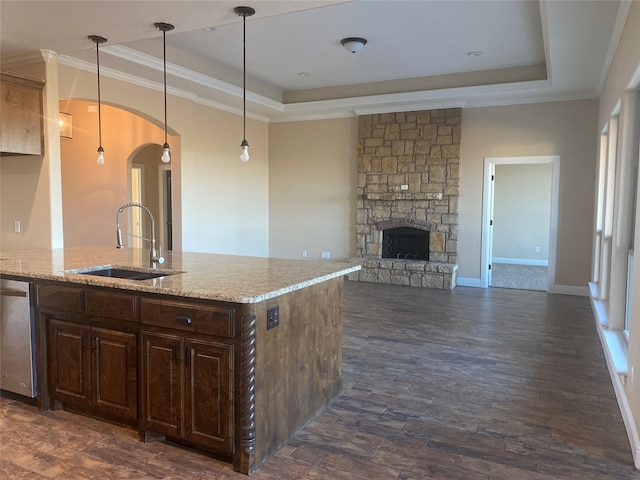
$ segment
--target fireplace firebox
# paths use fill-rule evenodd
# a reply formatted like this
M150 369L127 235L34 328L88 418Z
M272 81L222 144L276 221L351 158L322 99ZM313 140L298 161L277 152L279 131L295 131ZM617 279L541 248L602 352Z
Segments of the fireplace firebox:
M382 249L382 257L396 259L429 261L429 231L408 227L398 227L383 230Z

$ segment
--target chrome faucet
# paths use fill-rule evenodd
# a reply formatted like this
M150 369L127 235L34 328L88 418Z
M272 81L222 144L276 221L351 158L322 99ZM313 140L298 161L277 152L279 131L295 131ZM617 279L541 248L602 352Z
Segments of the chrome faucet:
M118 208L116 216L117 232L117 249L125 248L122 239L122 232L119 221L119 214L124 211L124 209L131 207L137 207L145 211L149 217L151 225L151 239L134 235L130 233L128 235L143 239L150 242L150 267L154 268L156 263L164 264L164 259L156 250L155 223L153 215L149 208L137 202L130 202Z

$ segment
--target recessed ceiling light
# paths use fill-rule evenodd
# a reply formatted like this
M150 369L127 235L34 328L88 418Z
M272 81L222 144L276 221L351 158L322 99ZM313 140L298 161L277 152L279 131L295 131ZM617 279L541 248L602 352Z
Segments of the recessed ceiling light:
M203 30L208 31L214 31L215 29L215 27L211 26L207 27L204 27Z
M308 72L300 72L299 71L298 76L303 77L310 77L312 74Z
M467 56L474 57L482 56L483 54L483 52L481 51L469 51L467 54Z

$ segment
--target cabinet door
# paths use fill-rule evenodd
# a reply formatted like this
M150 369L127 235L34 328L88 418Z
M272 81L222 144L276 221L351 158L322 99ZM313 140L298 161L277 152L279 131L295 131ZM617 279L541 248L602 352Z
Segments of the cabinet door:
M0 135L0 154L24 154L43 155L42 116L42 92L43 84L37 81L2 73L0 84L0 120L1 124Z
M93 374L92 403L95 410L108 415L116 416L126 421L134 422L137 418L137 371L136 364L137 342L135 333L122 332L99 328L93 328L91 338L93 354Z
M182 338L178 336L143 332L141 337L142 345L142 422L141 429L171 436L179 436L181 432L182 394L182 382L184 366L182 355Z
M184 438L195 444L225 453L233 453L233 406L232 402L233 356L233 346L220 343L208 342L185 339L185 372L186 376L185 393L185 427Z
M50 391L53 399L62 401L70 405L81 406L85 407L90 405L91 397L91 368L90 327L84 326L50 318L49 325L49 365Z

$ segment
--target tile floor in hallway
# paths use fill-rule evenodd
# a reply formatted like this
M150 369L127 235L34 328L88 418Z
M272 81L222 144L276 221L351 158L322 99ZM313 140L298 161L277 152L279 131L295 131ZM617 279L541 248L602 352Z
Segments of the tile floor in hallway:
M609 378L587 298L505 289L476 289L459 287L452 291L432 290L346 281L345 285L343 358L344 394L251 477L259 480L363 479L370 480L461 479L529 479L533 480L574 479L587 480L640 479L640 471L634 469L628 441ZM38 412L33 406L5 397L1 404L0 431L0 479L241 479L247 477L233 472L228 465L196 452L164 443L141 443L135 431L61 411Z

